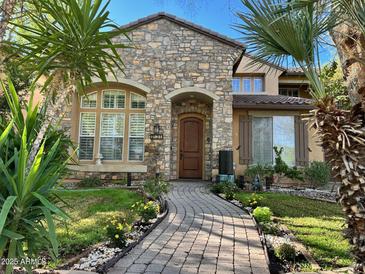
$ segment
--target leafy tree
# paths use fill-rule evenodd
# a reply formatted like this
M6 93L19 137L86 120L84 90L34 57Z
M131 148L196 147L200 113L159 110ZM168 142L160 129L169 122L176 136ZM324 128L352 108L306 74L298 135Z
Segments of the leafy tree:
M320 77L325 89L326 93L334 97L339 108L346 109L351 109L351 103L347 91L342 70L338 65L338 61L334 61L325 65L321 70Z
M310 0L241 0L245 8L243 12L238 13L241 23L236 28L244 34L246 44L256 56L256 60L261 59L280 65L284 64L289 60L293 60L304 72L311 84L311 93L315 101L316 110L312 111L310 119L311 127L315 129L321 141L322 146L337 177L342 182L339 188L339 201L346 215L347 226L346 235L353 247L353 253L356 264L354 269L356 273L364 273L365 269L365 180L365 164L363 156L365 152L365 133L364 129L365 93L365 2L361 0L330 0L326 1ZM327 92L323 81L317 73L319 69L319 49L321 42L330 34L336 46L340 59L347 86L347 92L351 101L351 112L339 108L333 95Z

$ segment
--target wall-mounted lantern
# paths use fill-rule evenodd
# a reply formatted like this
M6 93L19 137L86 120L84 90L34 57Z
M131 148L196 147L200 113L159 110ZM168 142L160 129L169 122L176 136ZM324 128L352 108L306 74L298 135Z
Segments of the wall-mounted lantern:
M164 136L163 137L163 132L161 127L160 124L156 123L153 128L153 132L154 133L150 134L150 139L153 140L163 140Z

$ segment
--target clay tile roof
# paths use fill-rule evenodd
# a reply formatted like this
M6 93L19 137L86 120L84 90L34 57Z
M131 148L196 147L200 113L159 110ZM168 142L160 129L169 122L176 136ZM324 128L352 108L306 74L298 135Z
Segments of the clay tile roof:
M236 108L274 109L304 109L308 110L314 108L313 104L313 100L299 97L293 97L278 95L233 95L233 107Z
M231 46L240 48L245 49L245 45L236 40L229 37L208 29L199 25L193 23L183 19L167 13L161 12L154 14L140 19L119 27L130 31L138 27L160 19L165 19L173 22L177 24L198 32L208 36L223 43L227 44Z

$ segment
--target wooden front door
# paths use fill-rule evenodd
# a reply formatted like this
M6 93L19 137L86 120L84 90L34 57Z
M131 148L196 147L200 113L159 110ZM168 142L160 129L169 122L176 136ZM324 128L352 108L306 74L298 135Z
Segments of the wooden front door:
M202 179L202 172L203 150L203 122L201 119L193 117L188 117L180 120L180 125L179 166L179 178Z

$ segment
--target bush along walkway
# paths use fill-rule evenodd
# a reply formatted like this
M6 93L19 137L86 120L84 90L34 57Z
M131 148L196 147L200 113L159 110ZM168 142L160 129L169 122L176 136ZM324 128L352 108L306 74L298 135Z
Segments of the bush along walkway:
M180 182L174 184L168 196L169 210L168 216L138 245L126 256L121 259L109 273L211 273L269 274L266 257L256 228L251 218L244 211L212 194L206 183L192 183Z

